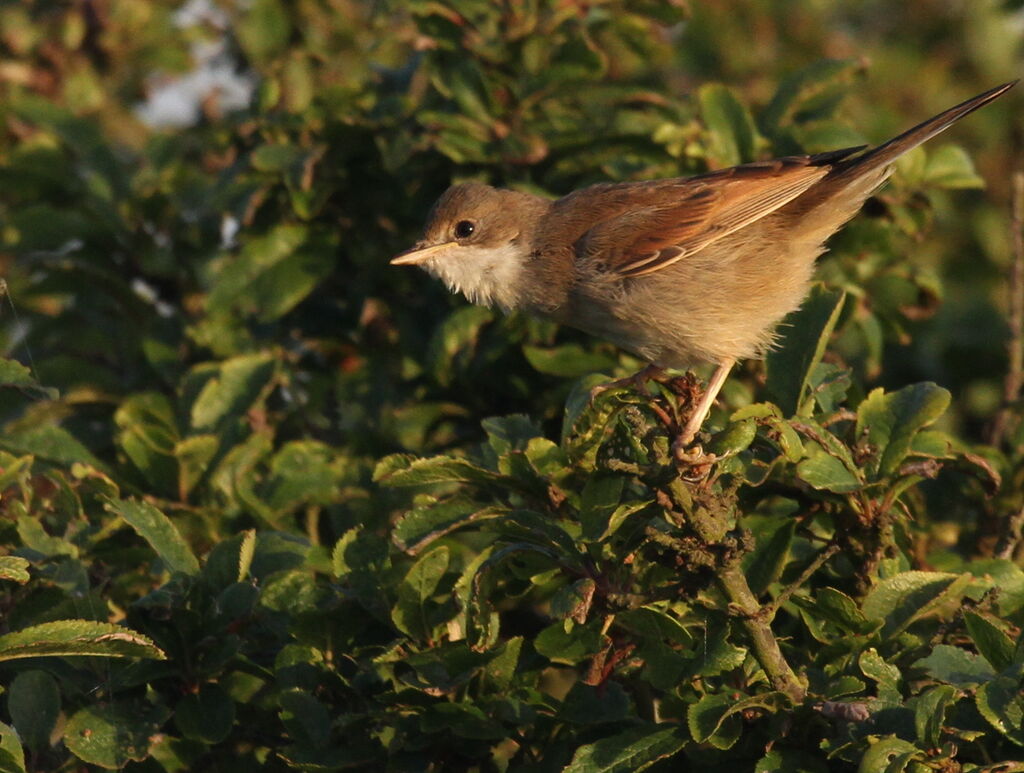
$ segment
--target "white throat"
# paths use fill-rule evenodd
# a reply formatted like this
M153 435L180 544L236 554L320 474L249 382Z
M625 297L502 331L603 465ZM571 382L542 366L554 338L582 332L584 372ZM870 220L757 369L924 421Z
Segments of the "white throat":
M507 312L520 306L521 289L520 276L523 266L521 250L511 242L498 247L462 247L447 255L430 259L423 264L428 272L444 281L450 290L462 293L471 303L491 307L497 307Z

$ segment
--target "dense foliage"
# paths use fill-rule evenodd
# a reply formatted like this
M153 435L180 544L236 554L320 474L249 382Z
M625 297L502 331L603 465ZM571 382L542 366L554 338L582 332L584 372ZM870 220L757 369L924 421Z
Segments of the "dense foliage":
M0 685L0 772L113 768L158 770L573 771L706 770L1023 771L1024 574L1019 567L1024 471L1018 359L1008 365L1004 280L1013 256L1009 210L1018 92L972 116L946 138L914 152L821 261L818 286L765 363L746 363L731 379L701 441L715 456L677 465L668 451L696 387L690 378L590 395L591 387L642 365L610 345L536 320L471 307L422 274L388 267L387 257L410 245L432 200L453 180L472 178L558 195L596 180L676 176L760 158L878 141L1020 70L1019 12L995 3L661 2L259 0L202 5L138 0L0 3L0 264L5 282L0 369ZM187 72L197 51L221 43L224 59L256 86L249 108L232 111L213 93L181 128L146 127L136 109L161 81Z

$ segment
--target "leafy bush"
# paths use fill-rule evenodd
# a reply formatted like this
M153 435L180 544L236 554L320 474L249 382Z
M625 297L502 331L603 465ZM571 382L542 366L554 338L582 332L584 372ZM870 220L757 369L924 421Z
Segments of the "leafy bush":
M946 191L981 185L964 151L942 143L914 153L821 263L822 284L785 326L778 351L735 374L707 428L712 462L674 465L668 449L695 388L691 378L590 396L590 387L641 364L607 344L534 320L467 306L422 276L387 268L387 257L408 245L431 201L450 181L469 177L556 194L599 180L671 176L773 155L857 144L846 93L878 97L856 122L874 141L1004 78L1013 65L1007 12L980 3L954 13L923 1L881 13L807 4L799 24L785 3L673 5L617 0L601 3L410 2L389 7L322 0L222 4L200 22L182 25L176 4L115 0L105 4L9 4L1 8L0 257L6 282L1 450L0 673L5 692L0 770L141 769L633 771L640 770L1021 770L1024 575L1018 565L1024 437L1014 393L998 404L1006 326L989 294L1009 253L1005 220L990 202L1007 195L1007 162L989 153L990 198ZM230 112L209 98L196 125L163 131L140 125L133 110L159 74L187 70L192 47L217 40L257 85L250 109ZM891 22L902 40L875 52L883 64L908 73L906 116L867 120L897 102L843 34L883 35ZM972 117L960 136L997 148L1019 94ZM914 44L960 37L961 25L989 41L923 58ZM947 305L929 255L955 254ZM954 66L979 83L949 95Z

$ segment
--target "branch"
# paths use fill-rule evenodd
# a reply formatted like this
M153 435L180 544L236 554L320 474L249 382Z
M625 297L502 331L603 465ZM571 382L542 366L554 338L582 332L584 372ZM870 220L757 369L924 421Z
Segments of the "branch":
M990 442L994 446L1000 446L1010 430L1010 423L1016 416L1015 407L1021 396L1021 390L1024 383L1024 171L1017 171L1012 177L1012 203L1011 232L1013 255L1009 276L1008 322L1010 337L1007 347L1009 363L1003 386L1003 404L993 423Z

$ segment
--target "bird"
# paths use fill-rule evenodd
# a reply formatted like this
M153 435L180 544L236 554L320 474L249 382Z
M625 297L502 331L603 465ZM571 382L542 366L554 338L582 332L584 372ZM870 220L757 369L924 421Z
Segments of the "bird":
M555 199L471 181L450 186L431 208L420 242L391 259L392 266L419 266L473 303L509 312L522 310L613 342L649 363L641 373L711 363L715 368L705 390L673 443L681 450L692 444L736 361L761 357L774 345L776 325L803 302L810 289L815 261L826 250L825 241L855 215L865 201L888 179L898 158L1006 92L1017 82L1013 80L968 99L872 149L862 146L753 162L688 177L594 184Z

